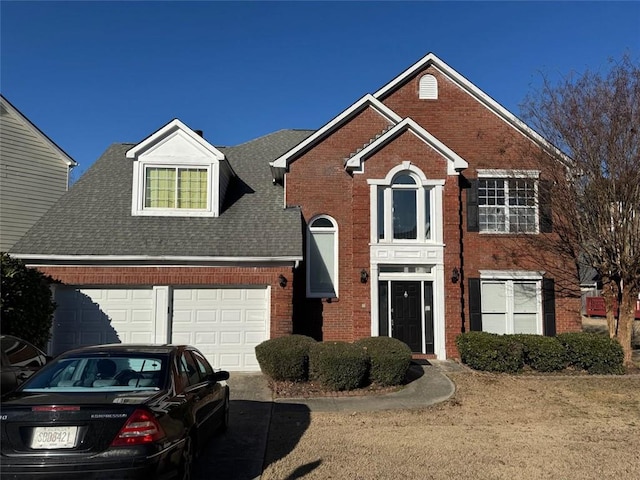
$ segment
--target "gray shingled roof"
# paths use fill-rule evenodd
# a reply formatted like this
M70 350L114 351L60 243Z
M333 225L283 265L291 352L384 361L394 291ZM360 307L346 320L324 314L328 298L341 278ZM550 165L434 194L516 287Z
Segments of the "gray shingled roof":
M30 229L9 253L37 255L161 256L246 257L302 257L301 213L297 208L283 209L283 188L273 184L268 162L278 157L314 132L307 130L282 130L234 147L219 147L238 176L230 186L221 215L217 218L175 217L144 217L131 215L132 193L132 160L124 156L133 144L113 144L34 227Z

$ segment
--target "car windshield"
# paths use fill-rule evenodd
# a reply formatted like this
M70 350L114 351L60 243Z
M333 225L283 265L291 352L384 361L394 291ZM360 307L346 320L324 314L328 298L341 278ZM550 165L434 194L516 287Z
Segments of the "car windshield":
M40 371L24 384L21 390L25 392L90 392L115 390L120 391L159 390L162 386L167 360L161 356L150 356L130 354L114 356L74 356L57 359Z

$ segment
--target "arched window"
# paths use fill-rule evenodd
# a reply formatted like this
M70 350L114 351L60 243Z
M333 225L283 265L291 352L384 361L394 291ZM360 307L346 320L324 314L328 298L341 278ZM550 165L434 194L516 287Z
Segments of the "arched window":
M420 78L419 85L419 99L438 99L438 86L436 78L433 75L427 74Z
M432 201L432 186L425 184L426 179L422 179L419 175L410 170L400 170L393 175L386 184L381 182L377 188L377 242L432 241L431 221Z
M334 298L338 296L338 227L334 219L328 216L322 215L312 219L309 224L307 236L307 296L317 298Z

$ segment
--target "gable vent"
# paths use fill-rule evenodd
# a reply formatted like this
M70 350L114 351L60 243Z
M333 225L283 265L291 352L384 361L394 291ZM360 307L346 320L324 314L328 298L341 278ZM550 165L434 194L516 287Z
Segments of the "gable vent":
M419 83L419 99L438 99L438 87L436 78L432 75L428 74L421 77Z

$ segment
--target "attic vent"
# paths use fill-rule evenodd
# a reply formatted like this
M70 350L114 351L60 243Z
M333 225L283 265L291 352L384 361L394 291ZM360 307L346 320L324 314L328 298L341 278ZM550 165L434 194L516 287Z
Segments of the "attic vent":
M419 87L419 99L438 99L438 87L436 78L432 75L428 74L420 78Z

